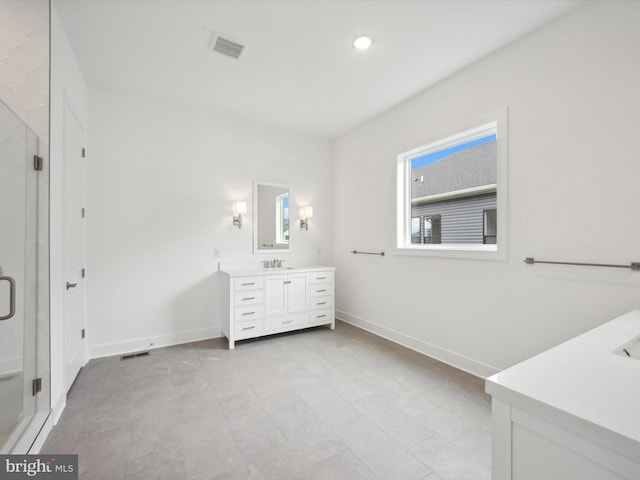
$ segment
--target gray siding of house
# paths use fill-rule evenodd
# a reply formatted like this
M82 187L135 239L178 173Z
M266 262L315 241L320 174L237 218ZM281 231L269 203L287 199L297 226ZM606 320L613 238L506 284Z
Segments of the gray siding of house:
M496 209L496 193L485 194L420 205L413 205L412 210L412 217L441 214L441 244L483 244L483 210Z

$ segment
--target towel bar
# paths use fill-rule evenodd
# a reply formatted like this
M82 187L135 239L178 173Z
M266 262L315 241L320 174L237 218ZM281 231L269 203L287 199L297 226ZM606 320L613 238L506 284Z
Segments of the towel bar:
M571 262L547 261L536 260L532 257L528 257L524 259L524 263L529 264L534 264L538 263L545 264L570 265L577 266L591 266L600 267L623 268L628 268L632 270L636 270L640 271L640 262L632 262L628 265L608 264L587 263Z
M358 254L373 255L385 256L385 252L384 251L377 253L379 252L365 252L354 250L353 249L350 253L354 254Z

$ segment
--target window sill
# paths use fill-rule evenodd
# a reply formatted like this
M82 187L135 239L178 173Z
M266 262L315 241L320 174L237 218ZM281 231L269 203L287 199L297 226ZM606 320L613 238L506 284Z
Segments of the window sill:
M423 245L419 246L413 246L397 247L393 253L394 255L417 256L436 258L451 258L466 259L485 260L502 261L506 260L506 252L494 245Z

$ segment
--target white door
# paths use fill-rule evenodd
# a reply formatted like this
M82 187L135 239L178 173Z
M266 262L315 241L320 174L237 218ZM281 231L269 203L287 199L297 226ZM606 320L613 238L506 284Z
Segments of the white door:
M288 276L287 300L288 312L291 313L305 311L308 309L308 299L307 276L306 274L293 274Z
M287 312L286 295L286 276L280 275L269 275L265 277L265 314L268 316L281 315Z
M64 378L65 390L69 390L84 362L84 344L83 340L84 316L84 297L85 291L83 278L84 240L84 228L83 224L84 212L84 183L85 173L83 153L84 139L84 134L82 126L70 106L66 103L64 115L64 179L65 203L64 218L65 266L64 339L65 365Z

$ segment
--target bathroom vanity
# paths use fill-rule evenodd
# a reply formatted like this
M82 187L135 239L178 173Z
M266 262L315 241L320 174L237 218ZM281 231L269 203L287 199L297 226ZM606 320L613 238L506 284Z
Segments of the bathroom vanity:
M634 310L487 379L486 390L492 397L493 435L493 456L492 460L493 480L636 480L640 479L640 361L634 354L640 331L640 310Z
M334 267L325 267L315 266L302 268L227 269L221 271L223 276L222 299L223 317L222 332L228 340L230 349L234 349L235 341L316 326L325 325L335 329L334 289Z

